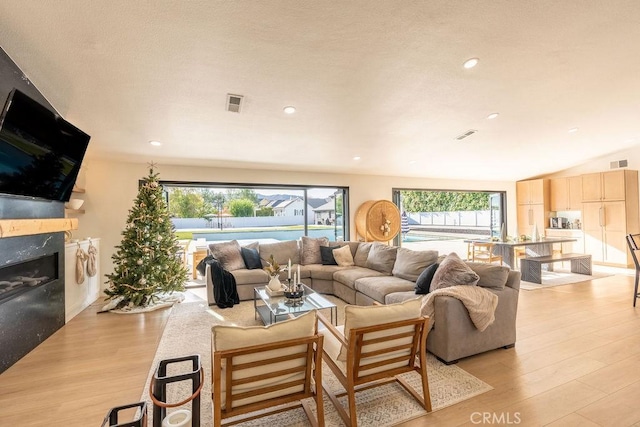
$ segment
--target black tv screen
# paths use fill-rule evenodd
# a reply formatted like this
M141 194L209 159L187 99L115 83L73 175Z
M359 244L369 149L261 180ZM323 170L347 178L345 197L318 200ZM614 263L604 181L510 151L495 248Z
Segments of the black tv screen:
M55 113L14 88L9 95L0 119L0 193L68 202L78 174L90 137Z

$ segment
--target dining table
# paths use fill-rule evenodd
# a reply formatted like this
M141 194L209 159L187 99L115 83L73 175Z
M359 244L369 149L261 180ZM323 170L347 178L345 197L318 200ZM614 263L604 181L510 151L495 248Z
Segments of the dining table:
M521 240L495 241L488 239L467 239L463 241L466 243L483 242L485 243L490 242L495 244L493 248L493 254L502 256L503 263L508 265L512 269L517 269L516 263L515 248L520 247L524 247L526 257L534 257L539 256L552 255L553 251L553 245L555 244L578 241L576 238L564 237L548 237L535 240ZM545 267L551 272L553 268L553 264L549 264Z

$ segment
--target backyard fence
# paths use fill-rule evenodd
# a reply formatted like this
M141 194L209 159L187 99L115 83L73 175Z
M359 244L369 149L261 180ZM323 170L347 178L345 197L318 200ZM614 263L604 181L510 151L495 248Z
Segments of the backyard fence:
M427 225L442 226L465 227L490 227L491 223L491 217L489 209L479 211L465 211L443 212L431 212L407 213L409 220L409 225Z

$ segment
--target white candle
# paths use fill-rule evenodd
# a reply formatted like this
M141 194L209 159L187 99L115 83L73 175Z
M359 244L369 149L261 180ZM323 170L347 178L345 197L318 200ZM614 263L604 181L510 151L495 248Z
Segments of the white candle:
M288 279L291 279L291 268L292 268L291 264L291 260L289 257L288 264Z
M297 277L300 281L301 279L300 270L300 266L298 263L297 270ZM298 282L299 281L294 282L297 284Z
M294 287L297 282L296 272L295 274L294 272L294 282L293 280L294 285Z

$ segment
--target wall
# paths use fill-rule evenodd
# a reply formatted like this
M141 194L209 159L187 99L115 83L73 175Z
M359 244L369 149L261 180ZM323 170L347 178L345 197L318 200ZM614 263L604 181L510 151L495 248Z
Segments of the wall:
M640 170L640 145L628 149L619 151L594 159L592 161L549 175L543 177L548 178L565 177L597 172L603 172L611 170L610 165L611 161L628 160L628 165L627 169L636 170Z
M405 188L451 190L507 191L507 219L511 232L515 232L516 222L515 197L515 182L467 181L455 181L384 176L290 172L266 170L231 169L164 165L160 165L156 168L161 180L272 184L310 185L319 186L349 186L350 202L350 221L351 239L355 239L354 215L358 207L367 200L392 199L392 188ZM121 240L121 234L133 201L137 197L139 180L147 175L149 166L142 163L127 163L107 160L87 159L83 165L78 184L86 189L84 207L87 212L79 217L80 227L74 234L73 238L98 237L102 238L100 258L103 275L112 272L113 268L111 257Z

